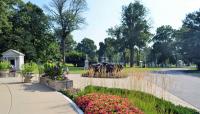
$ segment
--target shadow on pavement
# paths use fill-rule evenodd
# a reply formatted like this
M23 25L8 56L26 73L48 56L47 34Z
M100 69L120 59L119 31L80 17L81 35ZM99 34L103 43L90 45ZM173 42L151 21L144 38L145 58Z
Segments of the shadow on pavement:
M44 85L37 83L24 83L23 86L25 91L33 92L37 91L44 92L54 92L54 90Z

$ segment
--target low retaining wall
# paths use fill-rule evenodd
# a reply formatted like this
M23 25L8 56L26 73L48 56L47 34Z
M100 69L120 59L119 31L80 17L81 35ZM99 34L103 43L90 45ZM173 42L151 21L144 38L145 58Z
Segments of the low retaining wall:
M9 70L0 70L0 77L4 78L2 77L8 77L9 75Z
M50 79L46 77L40 77L40 83L49 87L57 91L62 90L69 89L67 88L72 88L73 86L73 81L71 80L58 81Z

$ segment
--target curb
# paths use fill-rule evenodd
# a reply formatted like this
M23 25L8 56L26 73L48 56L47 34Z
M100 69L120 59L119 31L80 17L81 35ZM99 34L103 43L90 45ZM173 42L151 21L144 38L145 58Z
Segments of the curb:
M84 114L82 110L69 98L61 93L58 92L56 93L62 96L68 101L69 101L69 102L73 107L76 111L77 112L79 113L77 114Z

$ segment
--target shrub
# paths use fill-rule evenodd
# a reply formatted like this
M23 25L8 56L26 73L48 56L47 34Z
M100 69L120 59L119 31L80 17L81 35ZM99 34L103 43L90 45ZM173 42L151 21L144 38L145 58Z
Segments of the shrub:
M28 63L27 63L22 66L22 72L24 75L28 73L38 73L38 65L36 63L32 62Z
M83 110L84 110L85 114L107 114L107 113L111 114L115 113L120 114L142 114L144 113L137 108L132 105L131 104L128 100L127 98L123 98L119 96L106 94L94 93L93 93L83 96L77 98L76 101L77 105Z
M0 70L8 70L10 67L10 62L6 61L0 61Z
M64 80L65 78L64 76L63 78L64 69L66 66L61 63L56 63L49 61L48 62L44 64L44 71L45 75L49 77L50 79L55 80Z

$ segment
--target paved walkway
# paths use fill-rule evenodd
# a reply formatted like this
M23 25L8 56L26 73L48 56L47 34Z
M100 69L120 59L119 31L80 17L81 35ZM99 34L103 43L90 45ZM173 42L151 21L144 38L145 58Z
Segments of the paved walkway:
M200 73L186 73L180 70L183 70L181 69L166 69L160 72L155 74L156 78L157 76L157 82L155 83L161 87L164 87L162 83L161 83L163 79L166 80L168 80L168 82L170 86L166 87L166 90L182 99L187 102L191 104L199 109L200 109L200 77Z
M37 83L29 84L25 84L21 83L21 79L19 78L0 78L0 114L77 114L76 112L68 101L60 94L44 86Z
M197 107L193 107L195 106L190 102L186 102L184 99L180 98L179 97L179 96L175 94L175 95L168 91L167 90L171 85L171 81L169 78L165 79L159 77L154 76L157 74L150 74L146 73L142 74L141 73L137 73L137 77L136 75L129 76L128 78L118 79L94 78L90 78L82 77L78 74L70 75L67 77L72 80L73 80L75 89L76 88L80 88L82 89L88 85L92 85L108 87L115 88L123 88L127 89L138 90L146 92L154 95L160 98L164 98L164 99L172 102L177 105L181 105L183 106L192 108L197 110L200 111ZM160 85L156 83L157 82L161 83ZM193 95L195 96L199 95L197 94ZM151 75L151 76L147 76L150 75ZM198 90L197 88L196 91ZM199 87L198 85L197 87ZM149 78L150 77L152 78Z

